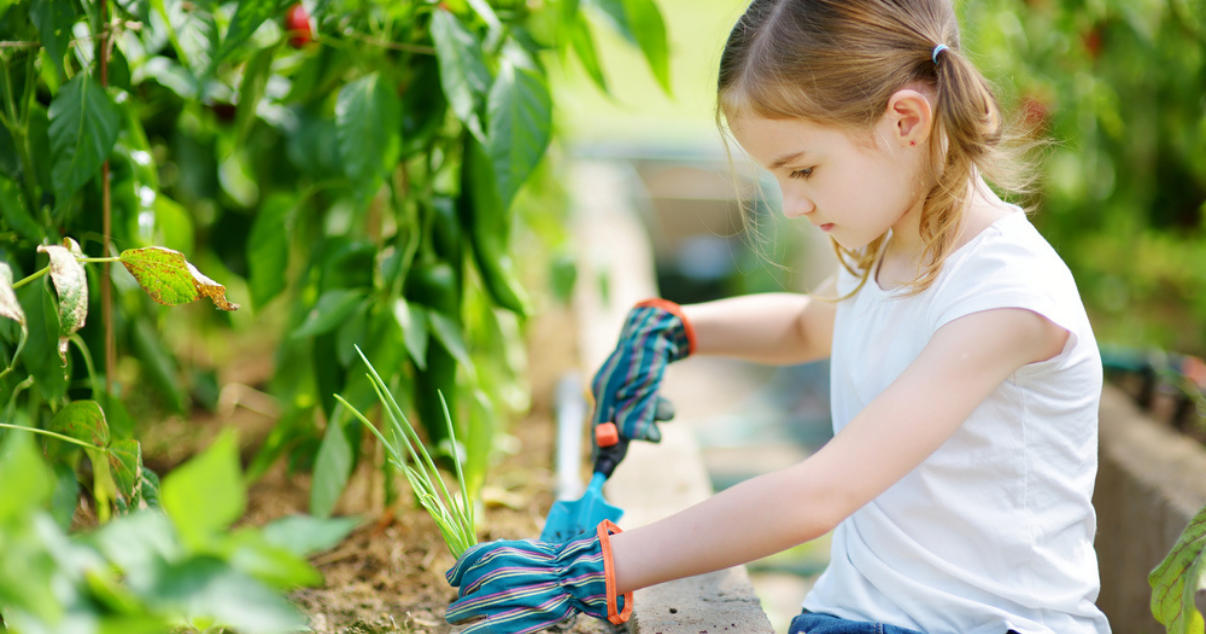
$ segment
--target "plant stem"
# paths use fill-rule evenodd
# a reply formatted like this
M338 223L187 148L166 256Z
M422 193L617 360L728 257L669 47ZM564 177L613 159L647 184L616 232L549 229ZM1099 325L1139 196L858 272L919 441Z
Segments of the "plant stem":
M14 145L17 149L22 168L27 205L37 205L36 187L36 176L28 141L29 113L30 95L23 95L26 100L25 117L18 109L14 97L10 67L11 58L4 54L0 59L3 63L3 78L6 95L5 105L10 133ZM27 54L25 92L31 92L29 75L33 73L32 54Z
M27 284L32 281L45 275L50 272L50 266L48 265L40 270L14 283L11 287L15 290Z
M3 423L0 423L0 428L5 428L26 431L37 434L40 434L55 438L62 441L78 445L82 447L104 452L108 451L106 448L90 444L83 441L53 432L37 428L27 427Z
M97 380L94 364L90 352L82 338L76 333L71 336L70 341L75 343L84 360L89 377L94 400L101 392L99 384Z

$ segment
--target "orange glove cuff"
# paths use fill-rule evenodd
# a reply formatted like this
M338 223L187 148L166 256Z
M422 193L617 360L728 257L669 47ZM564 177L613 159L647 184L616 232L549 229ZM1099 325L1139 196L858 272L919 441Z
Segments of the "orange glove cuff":
M618 609L618 598L616 587L615 573L610 541L610 535L614 533L621 533L622 531L618 526L609 520L603 520L597 527L597 532L603 554L606 584L608 621L617 625L627 622L632 615L633 607L633 592L624 594L624 608L621 613Z
M691 323L684 314L680 305L672 301L660 298L650 298L637 303L635 307L656 307L676 315L682 321L688 342L688 355L694 354L696 347L696 338L694 329Z

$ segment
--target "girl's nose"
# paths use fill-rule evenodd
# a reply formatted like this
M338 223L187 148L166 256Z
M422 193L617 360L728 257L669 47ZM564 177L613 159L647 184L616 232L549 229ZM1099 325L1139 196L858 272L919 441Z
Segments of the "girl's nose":
M809 197L800 195L791 195L784 191L783 202L783 212L786 217L794 219L811 213L815 210L815 206Z

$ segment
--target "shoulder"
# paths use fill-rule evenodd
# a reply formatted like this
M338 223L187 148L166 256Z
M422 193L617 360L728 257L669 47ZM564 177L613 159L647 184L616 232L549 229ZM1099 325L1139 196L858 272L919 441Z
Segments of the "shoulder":
M976 312L1001 308L1017 308L1033 312L1074 333L1087 328L1087 318L1072 274L1058 254L1020 210L995 222L962 247L949 259L934 286L930 309L931 327L935 330L955 319Z

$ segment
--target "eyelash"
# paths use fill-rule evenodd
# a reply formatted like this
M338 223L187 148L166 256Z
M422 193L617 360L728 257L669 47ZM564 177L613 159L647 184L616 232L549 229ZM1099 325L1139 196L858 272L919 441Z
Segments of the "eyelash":
M789 178L794 179L803 178L807 179L812 175L814 168L810 168L812 167L802 170L794 170L789 173Z

